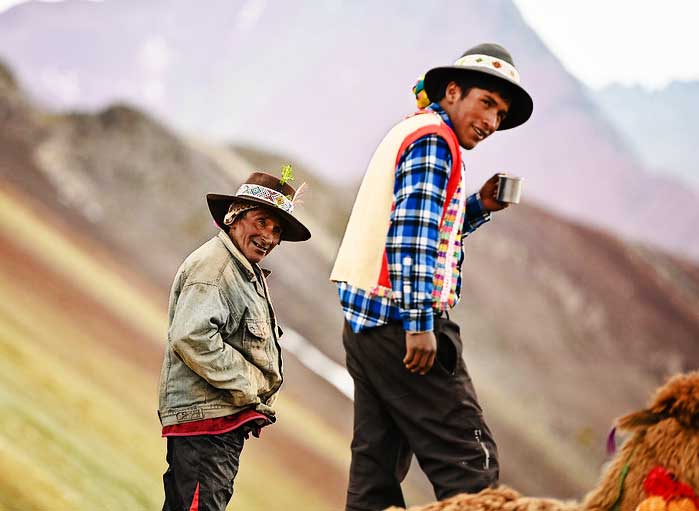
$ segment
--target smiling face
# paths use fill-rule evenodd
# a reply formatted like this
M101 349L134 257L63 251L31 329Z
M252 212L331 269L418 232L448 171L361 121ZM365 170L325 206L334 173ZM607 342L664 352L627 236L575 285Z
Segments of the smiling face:
M496 131L509 112L510 102L502 97L500 93L476 87L471 87L467 94L463 96L461 87L454 82L450 82L446 87L445 96L439 103L449 116L460 144L464 149L473 149L476 145Z
M235 245L251 263L258 264L281 242L282 225L279 216L269 208L261 207L246 212L234 221L229 230L229 235Z

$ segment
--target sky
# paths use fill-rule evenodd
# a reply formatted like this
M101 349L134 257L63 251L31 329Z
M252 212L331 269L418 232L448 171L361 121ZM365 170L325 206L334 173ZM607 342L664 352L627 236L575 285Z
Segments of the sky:
M513 0L528 23L569 71L591 88L597 89L613 83L628 85L641 85L648 89L662 88L672 80L699 80L699 31L696 26L699 15L699 0L573 0Z
M571 73L591 88L597 89L613 83L628 85L640 85L648 89L662 88L673 80L699 80L699 59L695 57L699 46L699 31L696 26L699 15L699 0L571 0L513 0L526 20ZM0 0L0 13L16 4L23 3L28 0ZM60 0L41 0L55 2Z

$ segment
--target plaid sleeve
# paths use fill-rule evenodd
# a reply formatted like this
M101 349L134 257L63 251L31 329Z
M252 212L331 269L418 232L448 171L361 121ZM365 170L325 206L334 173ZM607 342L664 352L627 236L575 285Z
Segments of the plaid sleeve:
M451 162L451 155L447 142L437 135L428 135L418 139L406 149L397 166L394 190L395 207L391 215L391 222L386 243L388 266L394 300L399 306L404 329L408 331L433 331L433 311L432 307L433 275L436 262L440 221L446 196L446 190Z
M491 220L490 212L485 209L480 199L480 193L469 195L466 202L466 210L464 218L464 223L462 231L462 236L465 237L474 231L483 224Z

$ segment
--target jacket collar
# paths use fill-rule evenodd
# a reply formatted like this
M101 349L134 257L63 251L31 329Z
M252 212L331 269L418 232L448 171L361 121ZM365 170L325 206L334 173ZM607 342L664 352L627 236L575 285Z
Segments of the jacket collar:
M253 266L235 245L227 233L222 230L220 230L217 236L228 250L244 272L250 281L256 281L256 276ZM255 268L259 270L265 278L272 272L270 270L262 268L255 264Z

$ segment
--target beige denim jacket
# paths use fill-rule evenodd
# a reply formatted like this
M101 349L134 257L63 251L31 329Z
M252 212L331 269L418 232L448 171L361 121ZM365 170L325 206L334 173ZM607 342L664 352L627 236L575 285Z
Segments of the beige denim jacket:
M281 350L278 342L281 332L277 325L264 276L258 279L251 264L235 246L227 234L222 231L187 257L176 274L169 300L169 320L168 339L161 374L158 413L163 426L229 415L245 409L255 409L274 420L274 403L283 380Z

